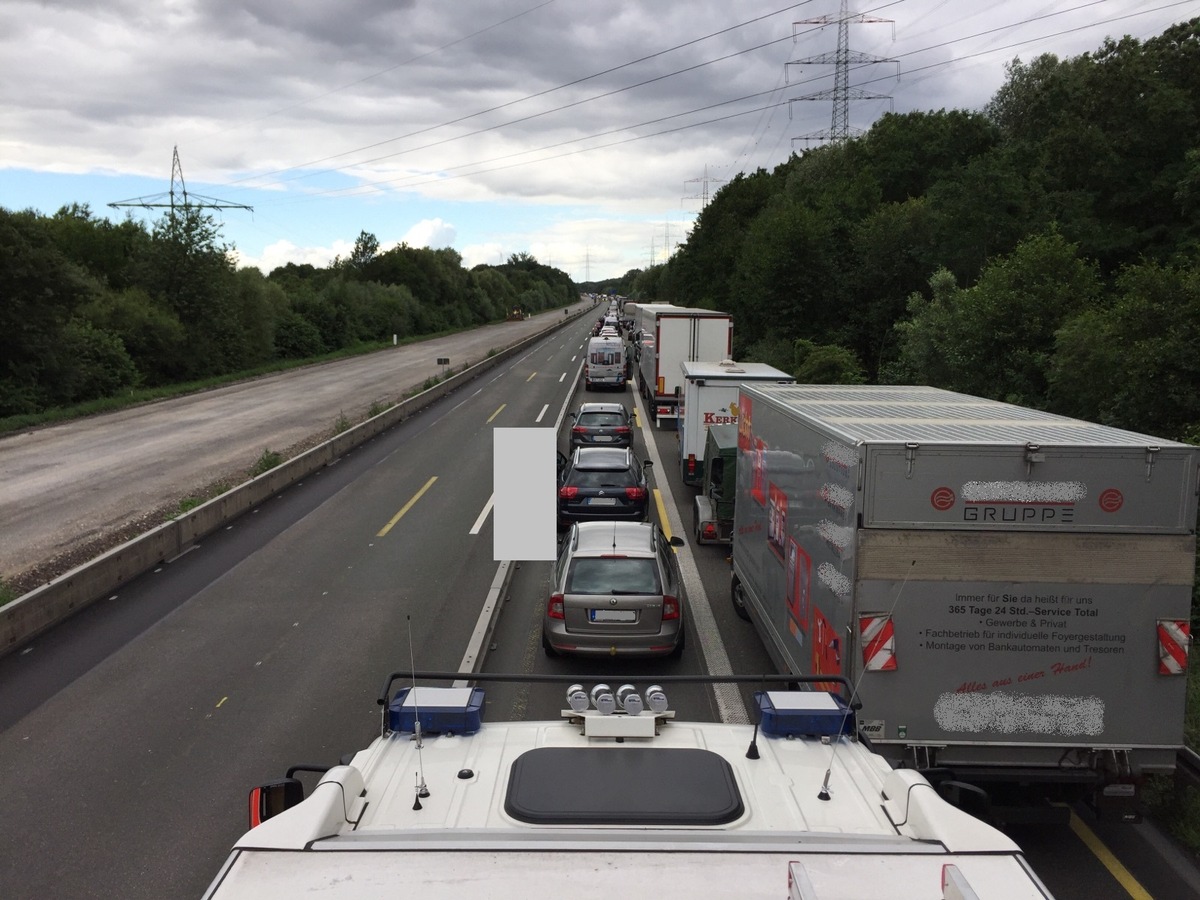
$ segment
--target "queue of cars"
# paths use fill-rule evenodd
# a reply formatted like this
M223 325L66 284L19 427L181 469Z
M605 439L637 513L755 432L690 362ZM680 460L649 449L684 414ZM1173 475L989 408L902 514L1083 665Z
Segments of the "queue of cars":
M678 535L668 538L658 524L650 521L650 493L646 475L653 462L640 459L633 448L633 422L629 410L619 402L586 402L572 415L569 436L570 455L558 453L558 522L561 544L543 617L542 644L546 655L607 656L679 656L684 650L685 599L675 548L686 543Z

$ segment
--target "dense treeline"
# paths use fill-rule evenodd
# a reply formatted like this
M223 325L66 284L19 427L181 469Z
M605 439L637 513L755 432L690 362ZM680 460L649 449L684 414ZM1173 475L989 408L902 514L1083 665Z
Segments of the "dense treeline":
M212 218L193 208L177 208L149 228L132 220L114 223L74 204L51 215L0 208L0 418L40 413L48 409L114 396L135 387L156 387L241 372L282 360L311 358L338 350L503 320L514 306L532 313L573 303L578 293L564 272L540 264L528 254L515 254L506 264L465 269L457 252L400 246L381 252L375 236L361 232L351 255L325 268L289 264L264 276L256 268L236 268Z
M928 383L1174 438L1200 439L1200 22L1198 18L1148 40L1107 41L1097 52L1064 61L1050 55L1009 65L1006 82L983 112L946 111L884 116L864 137L797 155L775 169L738 177L721 189L700 216L688 240L668 263L640 273L631 295L734 312L737 355L773 362L806 382Z

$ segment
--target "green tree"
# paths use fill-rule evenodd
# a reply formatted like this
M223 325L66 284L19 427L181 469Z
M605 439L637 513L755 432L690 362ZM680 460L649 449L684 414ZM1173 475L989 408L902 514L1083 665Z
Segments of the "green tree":
M142 383L155 386L169 383L183 376L185 370L179 363L186 354L186 335L184 327L172 310L162 301L152 297L143 289L135 287L116 292L104 291L79 310L79 315L96 328L118 336L137 369Z
M1200 427L1200 358L1195 351L1200 342L1200 275L1194 267L1174 268L1152 262L1127 268L1120 273L1112 301L1102 308L1086 309L1063 323L1056 336L1056 350L1050 373L1050 404L1054 411L1178 440Z
M976 285L968 289L951 288L952 282L936 284L934 301L912 303L912 319L902 327L902 360L915 379L945 388L1045 409L1048 401L1048 378L1057 329L1069 318L1096 305L1101 283L1095 268L1077 257L1076 248L1054 232L1025 240L1010 256L998 259L985 269Z
M58 371L54 375L51 403L67 405L112 396L122 389L136 385L139 379L137 369L118 336L110 332L95 327L85 320L73 318L61 332L63 353Z
M795 366L791 371L799 384L865 384L866 380L862 365L852 351L844 347L833 345L820 345L804 340L797 340L795 344Z
M96 295L98 287L80 268L65 257L54 244L43 218L32 211L13 213L0 208L0 416L38 412L61 394L54 381L70 362L70 352L65 345L64 334L76 311Z

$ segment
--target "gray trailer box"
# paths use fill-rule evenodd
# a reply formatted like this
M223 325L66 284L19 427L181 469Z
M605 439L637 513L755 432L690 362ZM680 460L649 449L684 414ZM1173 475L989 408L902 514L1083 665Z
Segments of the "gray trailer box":
M864 734L895 764L950 767L975 779L1101 780L1110 795L1132 795L1140 774L1172 771L1183 737L1188 635L1196 546L1198 452L1192 446L928 387L748 386L741 388L732 587L735 603L752 618L782 671L842 674L858 685Z

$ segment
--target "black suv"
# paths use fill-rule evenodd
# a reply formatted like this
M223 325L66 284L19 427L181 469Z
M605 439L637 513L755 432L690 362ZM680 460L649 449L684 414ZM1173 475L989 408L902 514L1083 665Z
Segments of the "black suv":
M605 447L580 447L568 458L559 453L558 521L560 528L565 528L575 521L602 520L619 520L647 521L649 498L645 470L652 465L651 461L639 461L631 450Z
M582 404L578 412L572 414L573 424L570 435L570 444L572 449L583 446L598 446L622 448L631 446L632 438L632 420L629 412L621 403L590 402Z

